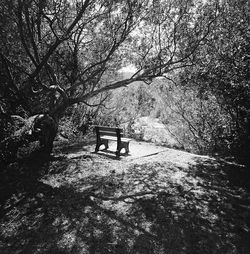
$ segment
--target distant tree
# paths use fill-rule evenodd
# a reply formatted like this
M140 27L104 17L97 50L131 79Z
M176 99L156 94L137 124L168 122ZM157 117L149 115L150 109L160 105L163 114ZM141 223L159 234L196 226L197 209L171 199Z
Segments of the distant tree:
M25 0L11 1L3 0L0 5L1 25L1 64L4 71L5 81L1 101L1 110L9 114L16 114L26 119L33 116L33 124L27 124L31 129L32 138L26 135L25 140L39 139L46 152L50 153L57 130L58 122L68 107L80 103L88 103L93 97L102 99L108 91L131 84L136 81L151 83L153 78L164 75L175 69L182 68L190 64L190 59L210 32L211 25L216 18L216 5L211 4L210 20L202 19L200 15L197 23L197 11L201 10L202 2L189 0L169 1L127 0L123 1L85 0L73 1L61 0L45 1ZM138 69L130 78L119 79L118 71L121 67L130 63ZM7 145L10 138L1 143L2 147ZM20 145L24 139L20 137L16 145ZM23 131L18 134L23 136Z
M210 91L206 91L206 95L201 96L199 90L194 86L182 86L180 83L179 73L176 73L176 77L172 77L173 82L163 79L154 81L156 103L155 110L158 114L158 118L164 123L166 128L173 137L178 141L179 145L186 150L201 154L212 154L219 153L224 155L228 153L228 128L227 126L230 116L217 100L215 95Z

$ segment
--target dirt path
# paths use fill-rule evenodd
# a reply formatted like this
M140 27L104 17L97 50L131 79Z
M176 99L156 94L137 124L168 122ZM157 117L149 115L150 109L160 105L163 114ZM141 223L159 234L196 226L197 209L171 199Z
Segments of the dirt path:
M250 221L250 197L248 181L244 167L205 156L200 156L163 147L158 147L148 143L132 142L130 156L123 157L119 160L115 160L112 154L101 153L93 154L94 145L77 145L66 148L57 153L56 161L39 164L22 165L27 172L39 169L44 173L32 180L32 184L28 181L21 181L15 186L18 191L8 198L2 208L4 212L1 221L0 253L151 253L250 253L249 239Z

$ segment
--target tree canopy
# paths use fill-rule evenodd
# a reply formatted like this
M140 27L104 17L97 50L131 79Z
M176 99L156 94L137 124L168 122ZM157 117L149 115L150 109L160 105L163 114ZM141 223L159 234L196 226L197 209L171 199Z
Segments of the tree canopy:
M135 81L142 81L149 82L155 77L165 74L174 69L185 66L189 58L208 34L210 25L214 21L216 14L215 10L210 11L211 17L209 21L205 20L198 23L196 14L198 1L133 1L129 0L125 1L67 1L63 0L49 1L20 1L6 1L1 4L2 26L1 56L3 65L8 79L6 90L18 98L20 105L32 114L46 111L53 115L61 113L70 105L81 102L85 102L93 96L101 96L100 101L105 97L99 95L106 91L130 84ZM132 77L121 80L117 79L117 71L123 66L130 63L136 65L137 71Z
M0 103L1 125L5 131L2 138L13 132L11 115L18 115L13 119L23 122L28 118L40 114L39 118L32 118L33 120L54 118L55 123L52 128L54 133L59 120L72 105L96 106L98 110L91 113L95 114L109 97L112 90L141 82L149 84L158 77L162 77L171 82L177 82L184 87L191 87L190 93L196 89L201 100L210 99L202 105L209 105L209 100L213 101L215 108L223 108L231 118L228 129L230 129L230 148L241 149L241 144L245 143L244 150L248 150L249 130L249 53L249 6L248 1L225 0L221 1L183 0L174 1L146 0L105 1L101 0L55 0L51 1L33 0L25 0L11 1L3 0L0 5L0 28L1 39L0 43L1 79ZM133 66L133 73L123 76L120 71L125 66ZM223 129L224 123L229 116L225 116L219 129Z

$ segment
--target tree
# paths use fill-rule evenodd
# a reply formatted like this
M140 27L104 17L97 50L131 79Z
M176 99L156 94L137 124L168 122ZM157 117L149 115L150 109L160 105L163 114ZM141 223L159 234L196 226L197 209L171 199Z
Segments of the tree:
M200 96L205 98L207 93L212 92L221 106L229 115L231 120L228 121L227 128L230 132L230 136L228 138L228 142L232 153L238 156L247 158L250 147L250 114L249 110L250 106L249 72L250 62L249 54L250 46L249 34L250 28L249 21L250 7L248 1L234 1L223 0L218 7L218 13L216 21L213 23L211 32L204 42L203 46L193 54L193 61L197 64L184 70L182 77L184 86L188 84L197 88L200 92ZM206 6L206 12L210 12Z
M40 138L45 150L51 151L58 123L67 108L75 104L86 103L94 97L99 97L101 102L108 91L139 81L151 83L154 77L165 75L175 69L190 65L190 58L210 32L210 28L216 17L216 5L211 13L211 19L209 20L199 18L199 25L196 21L197 17L196 13L203 2L189 0L169 1L128 0L124 1L85 0L73 1L62 0L44 1L27 0L9 1L5 0L0 5L2 18L1 29L2 33L1 50L2 65L5 71L6 81L6 92L2 95L5 107L11 109L7 112L17 114L25 118L38 115L34 120L39 121L38 128L34 130L35 122L31 126L33 130L32 135ZM138 70L128 78L120 79L117 71L128 63L133 64ZM46 129L51 129L49 142L45 141L44 134ZM46 118L46 124L40 124Z

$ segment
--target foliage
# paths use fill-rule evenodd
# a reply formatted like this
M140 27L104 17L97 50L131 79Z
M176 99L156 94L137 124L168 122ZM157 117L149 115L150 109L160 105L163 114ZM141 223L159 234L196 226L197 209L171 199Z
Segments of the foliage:
M121 1L117 2L95 1L72 2L59 0L51 2L35 1L21 1L11 2L1 6L3 10L3 18L8 17L6 23L2 24L6 39L12 38L12 43L19 41L14 48L17 52L11 50L7 44L3 44L2 56L6 59L6 65L10 70L10 74L15 73L13 79L9 78L16 90L24 96L27 101L25 107L33 113L46 110L53 115L63 112L68 106L78 102L83 102L102 92L120 87L139 80L147 81L168 71L168 67L179 68L178 64L185 61L190 52L184 54L178 46L187 35L186 31L187 27L182 27L189 19L193 19L191 5L187 2L180 2L178 6L170 1L166 6L160 6L151 11L154 3L147 1ZM135 63L139 71L131 77L123 80L116 80L117 72L125 61ZM196 36L197 42L203 38L204 34L200 31ZM171 37L165 38L165 31L172 30ZM154 29L156 25L164 30L158 31ZM18 52L21 58L13 59ZM160 19L158 14L166 9ZM193 45L190 49L195 50L198 45ZM156 41L156 37L161 35L162 39ZM129 53L134 57L127 59ZM173 52L167 50L174 47ZM13 29L7 30L8 25ZM190 25L189 35L192 29ZM141 55L142 51L147 53ZM160 58L160 63L156 62Z
M59 123L58 136L71 142L75 139L80 136L80 134L78 130L76 125L72 119L73 118L67 117L62 117Z
M173 131L173 126L169 125L169 131L178 136L182 145L201 153L223 151L247 151L249 147L249 79L248 75L249 59L249 25L248 18L249 6L247 1L161 1L90 1L67 1L57 0L49 2L39 1L4 1L1 5L1 78L3 82L1 93L1 114L7 117L2 118L1 123L5 131L4 138L12 133L6 131L11 123L7 118L11 113L26 117L39 113L49 113L55 120L55 125L63 115L65 123L72 121L74 127L78 127L85 133L90 123L114 125L126 122L131 126L135 118L150 115L168 123L172 121L178 131ZM160 90L151 83L160 76L170 80L173 75L178 84L172 94L167 82L163 84L167 88ZM131 63L137 69L128 76L122 76L119 69ZM135 87L123 88L133 83ZM115 93L109 91L119 88ZM183 89L179 88L179 83L183 85Z
M157 86L160 102L157 111L161 113L159 117L170 133L175 137L185 150L205 154L213 154L218 153L226 155L230 149L230 139L228 122L230 122L230 116L221 106L213 94L207 92L206 97L201 97L199 91L191 87L183 87L179 85L170 83L163 80L157 84Z
M153 108L154 103L154 99L147 85L141 82L139 82L128 88L121 88L113 93L109 104L111 108L111 113L117 120L119 124L129 123L127 122L133 121L137 118L150 115Z
M193 56L194 66L185 69L182 75L182 80L183 86L187 86L196 88L202 97L206 98L208 94L213 94L221 107L229 116L227 127L230 137L229 144L231 152L239 157L247 158L250 144L249 131L250 114L249 110L250 106L249 71L249 66L250 62L249 53L250 46L249 42L250 30L249 19L250 7L248 1L225 1L220 2L218 10L218 15L216 21L212 26L211 32L204 42L204 45L197 50Z
M230 152L231 146L230 125L231 117L218 101L216 97L211 92L207 92L205 96L200 94L199 90L194 87L185 87L181 86L178 80L179 72L172 74L172 81L164 78L155 80L150 87L144 84L139 84L130 88L123 88L115 92L109 105L113 105L113 110L107 110L98 117L110 119L110 115L119 122L127 131L131 137L142 139L144 135L143 127L138 135L135 135L134 123L140 118L144 116L148 116L154 119L158 119L163 123L168 131L179 144L178 146L186 150L202 154L215 154L217 153L225 155Z
M1 79L4 75L3 95L1 93L1 111L5 110L7 114L16 114L26 118L36 114L47 113L54 118L56 125L69 106L80 103L89 104L93 98L101 105L109 95L109 91L139 81L150 83L153 78L166 74L172 69L178 69L186 65L188 59L198 47L207 35L213 18L208 22L201 20L199 28L191 26L196 19L194 5L197 1L168 1L163 3L145 0L109 1L98 0L72 1L65 0L43 1L5 0L0 3L1 21L1 64ZM118 75L121 67L130 63L138 69L131 77L122 78ZM189 43L188 50L184 50L182 45L187 43L190 36L194 39Z

